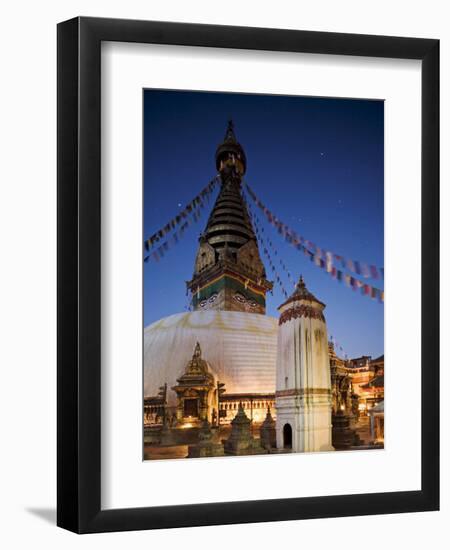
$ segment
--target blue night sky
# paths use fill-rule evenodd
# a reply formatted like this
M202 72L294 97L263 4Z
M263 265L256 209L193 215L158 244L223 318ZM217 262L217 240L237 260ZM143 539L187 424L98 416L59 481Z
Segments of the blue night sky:
M159 230L192 200L216 173L214 158L216 147L223 139L228 119L233 118L237 138L247 154L246 180L261 200L275 215L299 234L325 249L355 260L384 267L384 105L383 101L220 93L144 90L144 239ZM303 274L307 287L326 305L325 313L329 332L350 357L366 354L375 357L384 353L384 306L337 281L282 239L253 203L253 209L294 278ZM188 303L185 284L192 276L199 235L205 226L213 202L203 210L199 223L190 226L178 244L173 246L158 263L151 261L144 264L144 326L165 316L184 311ZM285 299L275 283L273 295L267 294L267 314L277 316L277 308ZM272 257L289 295L293 289L277 258ZM274 280L266 258L260 249L269 280ZM367 279L368 283L383 289L383 281Z

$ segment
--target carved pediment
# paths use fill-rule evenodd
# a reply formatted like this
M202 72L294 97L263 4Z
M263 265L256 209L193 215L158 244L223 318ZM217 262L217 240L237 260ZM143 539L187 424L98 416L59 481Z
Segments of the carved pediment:
M207 374L208 370L207 362L202 358L201 348L199 343L197 341L192 358L188 363L186 369L185 374L196 375L203 375Z
M198 273L215 264L215 250L208 242L204 242L200 244L195 263L195 272Z
M180 390L184 387L193 386L208 386L214 383L213 377L209 370L207 361L202 358L200 345L197 341L192 359L188 363L186 367L185 372L181 377L177 379L178 385L173 387L174 391Z
M237 263L240 264L260 277L265 277L265 271L264 266L261 260L256 242L254 240L250 240L238 250L237 255Z
M183 391L183 397L188 398L198 398L199 396L199 392L191 388L189 388Z

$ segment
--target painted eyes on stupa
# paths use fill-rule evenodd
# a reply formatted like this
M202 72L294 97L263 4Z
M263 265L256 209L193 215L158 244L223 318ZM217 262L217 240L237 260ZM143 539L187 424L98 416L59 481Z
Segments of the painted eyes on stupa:
M233 297L234 299L240 303L249 305L250 307L255 308L257 305L255 301L253 300L247 300L242 294L238 293L236 293Z
M204 307L209 303L213 303L217 298L217 292L210 297L208 298L210 299L203 300L199 303L200 307Z

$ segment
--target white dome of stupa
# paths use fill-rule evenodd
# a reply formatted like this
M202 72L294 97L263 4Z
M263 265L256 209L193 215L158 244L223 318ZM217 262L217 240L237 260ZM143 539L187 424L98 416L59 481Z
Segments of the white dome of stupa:
M185 371L186 365L192 357L196 342L200 343L203 358L207 361L215 378L224 383L227 393L274 393L276 382L276 359L278 319L262 314L232 311L207 310L175 314L157 321L145 328L144 335L144 396L155 396L165 382L168 387L168 405L176 405L176 394L170 389Z

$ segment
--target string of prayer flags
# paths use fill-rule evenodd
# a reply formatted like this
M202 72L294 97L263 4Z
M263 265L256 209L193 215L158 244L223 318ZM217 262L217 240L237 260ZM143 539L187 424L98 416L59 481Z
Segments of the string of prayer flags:
M384 291L360 280L355 277L343 272L335 267L331 267L322 259L316 256L310 251L302 245L296 245L296 248L304 253L309 259L313 263L317 266L325 270L332 278L345 283L347 287L351 288L355 291L359 290L363 296L367 296L373 299L377 299L380 303L384 303Z
M264 228L261 224L257 216L253 211L249 203L248 208L255 226L255 231L257 232L264 233ZM286 265L284 261L279 257L278 260L283 270L286 274L290 283L294 287L296 286L296 282L292 276ZM278 256L278 253L271 240L266 234L264 239L271 249L274 256Z
M330 335L330 339L333 344L335 351L340 351L347 359L347 354L345 351L344 347L335 339L333 335Z
M198 209L199 207L203 208L204 204L204 200L209 200L210 196L219 180L219 176L216 175L208 184L191 202L187 204L185 208L171 220L162 228L144 241L146 251L149 252L156 244L167 236L171 232L183 222L188 219L188 216L192 214L194 218L194 221L198 221Z
M255 233L262 249L266 257L270 267L275 277L275 281L279 286L285 298L288 298L288 294L285 288L281 278L278 273L275 266L274 262L273 262L269 251L264 243L261 235L258 228L255 223Z
M330 258L331 253L322 251L314 245L315 252L312 251L303 243L289 235L289 239L286 239L290 244L300 251L315 265L321 268L333 278L339 282L345 282L346 286L351 288L355 291L360 290L361 294L377 300L382 304L384 301L384 291L360 280L353 276L346 273L334 266ZM248 205L249 210L255 223L255 231L259 236L259 222L253 212L249 203ZM266 239L271 243L270 239L266 235ZM276 271L273 267L271 271ZM360 269L360 263L357 268ZM273 262L270 261L272 267ZM284 263L281 263L283 268Z
M288 298L288 294L281 278L277 271L277 269L272 259L269 251L265 245L259 231L255 225L255 233L260 245L263 250L264 254L266 257L276 282L280 288L285 298Z
M197 209L192 214L192 218L188 218L172 236L166 241L158 247L154 249L144 258L144 262L147 263L151 260L158 262L172 246L177 244L182 237L184 233L192 223L197 222L200 218L201 214L201 210L205 204L201 203Z
M280 220L260 201L247 182L244 183L247 191L255 203L262 211L271 225L275 227L280 235L282 235L289 244L296 245L301 244L314 254L314 256L326 262L330 270L335 261L341 267L365 278L379 279L384 279L384 268L351 259L347 259L342 255L327 251L321 248L311 241L298 234L287 225Z

